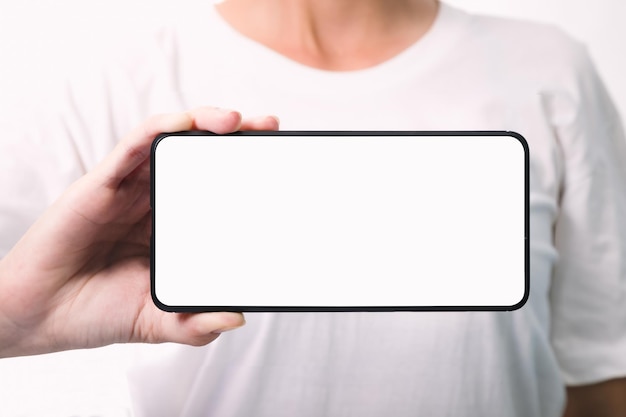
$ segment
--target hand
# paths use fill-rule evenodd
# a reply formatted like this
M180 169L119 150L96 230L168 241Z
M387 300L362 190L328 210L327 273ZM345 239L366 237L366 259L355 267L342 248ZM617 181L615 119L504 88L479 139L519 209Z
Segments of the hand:
M211 108L201 108L186 113L162 115L151 118L125 138L99 166L76 182L47 210L0 263L0 357L43 353L76 348L86 348L121 342L175 342L194 345L202 345L213 341L221 332L241 326L245 321L240 313L173 314L160 311L153 303L150 293L150 235L151 231L149 154L152 141L158 133L191 130L207 130L219 133L253 129L274 130L278 128L277 118L269 117L244 121L237 112Z

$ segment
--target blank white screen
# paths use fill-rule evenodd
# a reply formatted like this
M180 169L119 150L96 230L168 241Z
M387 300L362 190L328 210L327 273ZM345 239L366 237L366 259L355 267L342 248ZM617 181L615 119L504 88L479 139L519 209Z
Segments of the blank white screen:
M167 136L155 148L154 206L155 210L154 282L156 299L168 306L274 306L278 307L511 306L521 301L525 292L524 189L525 179L524 148L517 138L506 136Z

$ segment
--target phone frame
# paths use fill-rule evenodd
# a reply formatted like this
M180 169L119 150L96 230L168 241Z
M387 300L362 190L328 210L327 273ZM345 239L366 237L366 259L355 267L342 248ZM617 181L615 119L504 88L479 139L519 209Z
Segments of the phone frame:
M529 192L529 149L527 141L521 134L511 131L483 131L474 131L242 131L230 133L221 136L370 136L483 136L508 136L518 140L524 149L524 293L522 299L514 305L490 306L440 306L436 305L426 306L390 306L386 307L376 306L260 306L173 306L162 303L158 298L155 291L156 274L155 263L156 208L154 203L155 177L155 151L160 141L169 136L209 136L218 134L206 131L187 131L158 134L151 145L150 201L152 212L152 227L150 255L150 268L151 292L152 300L159 309L169 312L211 312L222 311L245 312L378 312L405 311L511 311L519 309L527 302L530 292L530 223Z

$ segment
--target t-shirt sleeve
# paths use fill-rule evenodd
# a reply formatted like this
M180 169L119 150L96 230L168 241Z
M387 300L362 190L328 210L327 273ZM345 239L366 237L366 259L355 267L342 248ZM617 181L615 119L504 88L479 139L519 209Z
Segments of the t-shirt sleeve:
M94 81L100 76L93 72L95 52L89 54L77 44L65 45L62 32L54 30L48 34L50 38L40 40L27 38L25 42L2 45L0 52L5 59L0 70L0 183L0 257L4 256L35 220L63 191L69 184L85 173L90 163L90 156L96 146L88 142L87 131L92 124L85 115L95 107L84 102L87 95L92 97L91 103L102 102L103 83ZM79 77L74 83L74 74L90 72L89 77Z
M546 106L559 143L562 159L560 206L554 229L555 245L560 256L555 266L550 296L552 309L551 339L567 385L581 385L626 376L626 143L620 117L585 51L582 48L575 61L573 76L563 76L568 88L550 95L546 99Z
M51 85L43 93L30 95L30 103L23 102L19 107L12 106L10 116L0 120L0 218L0 258L5 255L48 206L58 198L68 186L95 166L115 145L122 135L128 131L127 119L132 115L132 108L127 105L131 100L119 100L119 91L130 88L126 80L98 64L93 64L77 70L69 75L50 80ZM10 107L12 103L4 102L3 106Z
M173 111L181 107L174 91L170 68L166 64L161 41L150 33L142 37L146 42L130 42L121 49L116 42L88 58L81 56L64 65L53 75L42 75L43 79L37 80L39 86L24 94L23 84L1 83L0 109L4 112L0 118L0 222L0 259L4 256L48 206L73 182L97 165L128 132L151 114Z
M71 131L73 123L69 119L56 114L50 109L46 110L41 103L52 104L51 96L40 95L36 98L43 101L34 102L27 111L24 107L18 111L13 110L6 118L0 121L0 188L0 258L4 257L37 218L63 191L71 183L86 172L84 160L77 148Z

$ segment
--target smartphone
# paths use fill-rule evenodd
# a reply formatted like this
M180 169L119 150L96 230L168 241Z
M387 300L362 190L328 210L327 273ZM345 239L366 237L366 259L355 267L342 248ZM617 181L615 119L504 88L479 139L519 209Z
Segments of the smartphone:
M151 288L153 300L160 309L173 312L228 311L426 311L513 310L522 307L529 295L529 153L527 142L519 133L503 131L306 131L253 131L221 135L195 131L161 134L154 140L151 151L152 244L151 251Z

